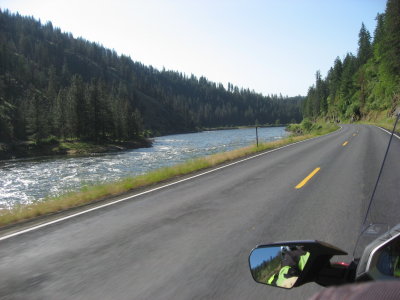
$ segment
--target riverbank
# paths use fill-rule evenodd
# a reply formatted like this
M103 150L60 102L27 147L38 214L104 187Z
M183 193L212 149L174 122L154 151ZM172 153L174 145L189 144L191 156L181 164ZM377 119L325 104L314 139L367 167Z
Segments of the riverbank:
M38 143L31 141L20 141L12 143L0 143L0 160L3 160L19 158L31 158L47 156L64 156L85 155L123 151L133 149L152 147L152 139L142 138L134 141L115 142L97 143L75 140L67 140L61 141L54 139L45 140ZM237 127L203 128L198 132L207 131L230 130L237 129L256 128L253 126L239 126ZM281 127L287 125L261 125L257 128ZM185 133L195 133L190 131ZM183 133L175 133L179 135Z
M30 141L10 143L0 143L0 160L18 158L39 157L43 156L66 155L84 155L96 153L102 153L120 151L132 149L151 147L152 144L150 140L145 138L133 141L117 142L110 142L101 144L90 142L86 142L75 140L68 140L64 141L52 140L37 143Z
M4 226L15 223L21 222L38 217L52 214L73 208L108 199L110 197L123 194L139 188L143 188L158 184L167 180L172 180L179 177L210 168L238 159L264 151L273 149L331 132L339 127L326 126L326 128L321 128L311 133L303 135L294 135L274 142L260 143L259 147L254 145L232 151L220 153L196 159L190 160L185 163L159 169L140 176L127 178L114 182L105 184L86 186L79 191L67 194L57 197L47 198L42 201L38 201L28 205L21 205L12 209L5 209L0 211L0 226Z

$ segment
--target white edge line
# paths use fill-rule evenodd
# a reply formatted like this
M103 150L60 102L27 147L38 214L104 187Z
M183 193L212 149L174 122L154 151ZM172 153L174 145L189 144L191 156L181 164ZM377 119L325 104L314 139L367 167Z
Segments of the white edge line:
M391 132L381 127L377 126L375 127L377 127L383 131L384 131L390 135L391 135ZM394 136L395 137L400 140L400 137L395 133L393 134Z
M177 181L143 192L127 197L92 208L83 211L64 217L48 222L25 229L11 234L0 237L0 241L1 241L29 232L51 225L85 214L90 212L122 202L159 190L202 176L241 163L279 150L304 142L306 142L329 135L338 132L343 129L340 125L340 129L326 135L314 137L314 138L304 140L287 145L251 156L241 160L219 167L213 169L190 177Z

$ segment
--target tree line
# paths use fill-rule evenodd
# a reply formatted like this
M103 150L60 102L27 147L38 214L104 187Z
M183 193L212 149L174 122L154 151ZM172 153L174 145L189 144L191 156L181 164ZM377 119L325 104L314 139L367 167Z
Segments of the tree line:
M400 102L400 0L387 0L385 12L376 16L377 23L373 37L362 23L358 38L358 49L357 54L347 53L343 59L337 58L324 79L318 70L316 73L315 84L309 88L306 99L303 104L303 117L314 119L322 117L331 120L339 120L343 119L356 120L363 118L372 112L381 111L388 111L388 114L392 114Z
M301 120L301 108L302 96L290 98L276 95L264 95L229 84L227 88L222 85L210 81L203 77L189 76L176 71L160 70L142 64L103 46L63 32L58 28L53 27L51 22L44 24L32 17L27 17L0 10L0 142L7 142L33 140L37 142L51 138L64 139L76 139L102 142L111 140L118 141L134 140L144 136L195 131L204 128L241 125L287 123Z

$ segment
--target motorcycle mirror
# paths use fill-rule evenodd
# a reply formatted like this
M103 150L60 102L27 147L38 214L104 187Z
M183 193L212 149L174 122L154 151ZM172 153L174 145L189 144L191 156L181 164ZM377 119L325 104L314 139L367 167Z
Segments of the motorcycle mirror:
M372 280L380 280L400 278L400 224L399 224L383 235L378 238L366 247L363 255L360 260L357 270L357 281Z
M296 246L290 248L287 246L273 246L269 247L263 247L255 249L252 252L249 259L251 272L255 281L259 283L285 288L292 288L298 279L309 257L309 253ZM300 261L303 262L300 269Z
M318 274L326 267L330 266L330 258L334 255L343 255L347 253L335 247L320 241L294 241L290 242L284 242L257 246L250 254L249 259L249 264L251 273L254 280L259 283L282 288L288 289L299 286L305 283L313 281L318 282Z

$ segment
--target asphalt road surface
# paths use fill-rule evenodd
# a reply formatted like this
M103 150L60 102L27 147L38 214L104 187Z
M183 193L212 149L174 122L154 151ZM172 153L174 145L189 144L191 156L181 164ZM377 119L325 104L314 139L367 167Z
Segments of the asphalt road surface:
M289 291L255 283L251 277L248 266L248 253L258 244L287 240L316 239L331 243L350 253L353 249L390 135L376 127L359 125L344 125L341 130L325 136L286 147L224 168L99 209L18 235L0 239L0 299L7 299L306 299L322 288L312 283ZM373 206L375 217L391 218L395 223L398 214L394 212L395 200L399 198L398 187L400 170L399 159L392 159L385 188L385 205ZM319 171L299 189L294 188L318 166ZM396 137L392 144L400 152L400 142Z

